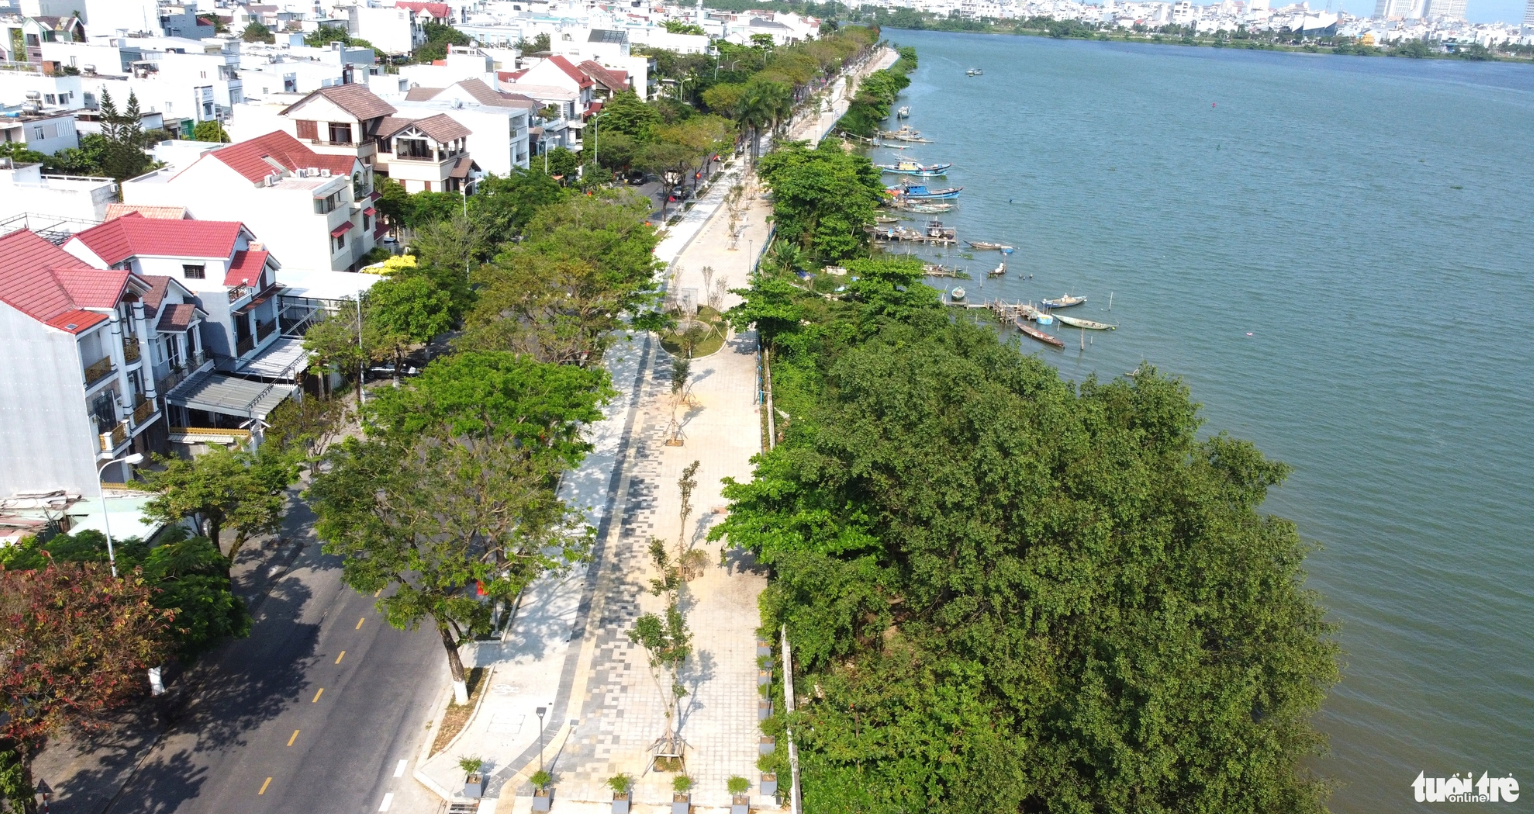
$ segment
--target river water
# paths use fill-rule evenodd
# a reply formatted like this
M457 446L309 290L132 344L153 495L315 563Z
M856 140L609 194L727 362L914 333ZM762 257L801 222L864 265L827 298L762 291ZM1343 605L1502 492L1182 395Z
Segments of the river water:
M918 48L921 66L898 104L911 105L911 125L935 141L905 151L922 162L955 162L947 182L965 188L957 211L940 216L965 238L1015 245L1004 280L984 280L998 253L948 251L937 261L967 267L977 279L961 282L972 301L1088 295L1089 302L1066 313L1121 326L1110 334L1064 332L1065 352L1028 344L1071 378L1119 376L1145 361L1184 378L1202 405L1207 431L1230 431L1295 467L1291 479L1266 504L1321 547L1308 562L1310 582L1341 627L1345 674L1318 718L1332 749L1314 768L1341 783L1331 805L1336 812L1396 812L1415 805L1411 783L1418 776L1513 775L1527 793L1495 810L1534 810L1534 300L1534 70L1532 66L1271 53L1017 37L886 30L889 39Z

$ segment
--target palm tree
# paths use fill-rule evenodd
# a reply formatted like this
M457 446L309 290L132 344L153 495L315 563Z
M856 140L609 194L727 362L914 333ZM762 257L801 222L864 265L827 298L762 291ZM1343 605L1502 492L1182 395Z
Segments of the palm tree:
M775 129L792 111L792 90L780 82L754 78L747 83L737 107L737 118L743 126L750 128L752 144L752 159L760 155L760 135L763 128Z

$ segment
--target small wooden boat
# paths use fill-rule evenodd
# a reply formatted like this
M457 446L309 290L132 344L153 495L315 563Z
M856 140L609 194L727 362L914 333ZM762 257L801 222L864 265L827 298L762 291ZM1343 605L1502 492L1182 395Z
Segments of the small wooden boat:
M940 220L930 220L928 224L927 233L928 238L952 241L956 238L956 229L953 227L945 227Z
M1005 262L1003 261L994 269L988 272L988 276L993 277L998 277L1003 276L1006 272L1007 266Z
M950 292L950 296L951 300L958 301L965 299L966 293L962 287L955 287Z
M897 110L897 119L905 119L909 118L910 112L909 106L903 106Z
M1014 323L1019 330L1026 335L1036 340L1055 347L1064 349L1064 342L1049 334L1036 328L1019 318Z
M1052 309L1056 309L1078 306L1087 302L1087 297L1084 296L1074 297L1067 294L1057 299L1045 299L1041 301L1043 306Z
M908 203L900 207L903 210L923 214L937 214L952 211L955 205L951 203Z
M924 165L914 161L906 160L901 160L893 164L877 164L876 166L886 173L924 177L936 177L944 175L947 169L952 168L952 163L941 163L929 165Z
M1056 318L1064 325L1077 328L1091 330L1116 330L1116 325L1103 323L1061 315L1056 315Z
M998 243L985 241L965 241L972 248L978 250L998 250L1010 253L1013 247Z
M930 189L925 185L903 185L888 189L889 194L908 200L919 200L917 201L957 199L963 187L958 187L939 189Z
M900 219L896 217L884 215L875 217L875 222L881 224L891 224L898 223Z

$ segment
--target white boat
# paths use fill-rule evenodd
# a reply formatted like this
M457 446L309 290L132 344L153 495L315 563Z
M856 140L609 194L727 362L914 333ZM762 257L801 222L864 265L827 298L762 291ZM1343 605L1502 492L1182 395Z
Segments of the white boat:
M1006 272L1007 268L1007 264L1003 261L994 269L988 272L988 276L995 277L1003 276Z
M966 75L971 77L983 75L983 70L978 68L973 68L966 71Z
M1057 314L1054 318L1058 320L1063 324L1067 326L1090 330L1116 330L1116 325L1104 323Z
M910 112L909 106L903 106L898 109L897 114L897 119L904 119L909 118Z

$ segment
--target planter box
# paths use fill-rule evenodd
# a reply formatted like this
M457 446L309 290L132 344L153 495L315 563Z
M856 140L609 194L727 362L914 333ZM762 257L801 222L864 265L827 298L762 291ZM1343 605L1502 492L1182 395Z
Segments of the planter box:
M627 794L619 795L615 793L612 800L612 814L629 814L631 804L630 795Z
M483 773L475 773L467 776L465 780L463 794L466 797L472 799L479 799L483 797L488 778Z
M532 811L550 811L554 792L552 788L536 790L532 801Z
M776 796L778 789L777 776L773 773L762 773L760 777L760 793L764 796Z
M759 745L760 754L765 755L772 754L775 750L775 738L764 736L760 738Z
M732 803L730 809L730 814L749 814L750 810L749 799L749 795L737 795L732 798Z
M671 809L672 814L690 814L690 794L674 794Z
M772 675L771 671L765 670L758 670L758 687L771 685Z
M766 640L758 639L756 643L756 653L757 657L768 656L769 658L772 654L772 648L770 643Z
M763 699L759 701L759 721L764 721L771 717L773 708L771 700L767 699Z

